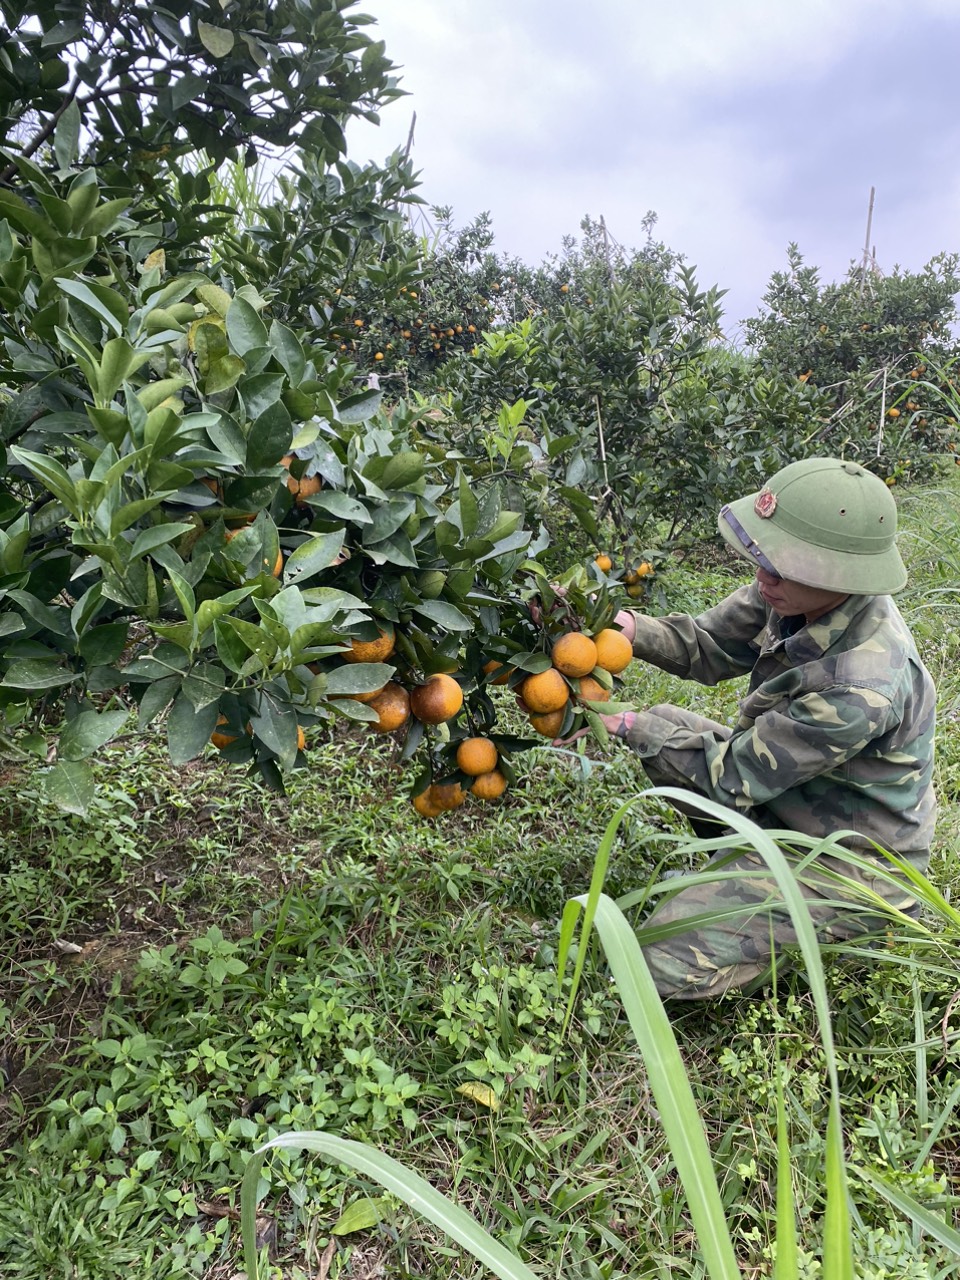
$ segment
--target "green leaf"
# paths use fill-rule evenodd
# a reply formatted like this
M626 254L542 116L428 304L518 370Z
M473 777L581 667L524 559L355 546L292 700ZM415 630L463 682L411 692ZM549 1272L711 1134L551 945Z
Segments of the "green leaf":
M118 661L126 646L130 623L124 622L109 623L91 628L82 635L78 643L78 652L89 666L110 665Z
M77 99L73 96L61 114L54 131L54 153L60 170L68 170L76 161L78 156L81 121L81 115Z
M138 534L131 547L130 552L131 560L139 559L192 530L194 525L183 522L154 526L143 530ZM122 512L117 515L122 516Z
M326 673L326 696L348 696L375 692L382 688L391 678L396 670L392 665L380 663L347 663Z
M153 353L149 350L135 350L125 338L116 337L109 340L104 346L99 369L99 385L97 389L98 398L101 404L109 404L125 381L144 364L152 358Z
M226 331L234 352L242 357L253 349L265 346L268 340L266 327L252 305L242 297L233 297L226 315Z
M460 525L463 537L467 539L471 538L477 530L479 519L479 507L471 488L470 482L465 472L461 470L459 481L459 503Z
M292 763L296 755L297 747L297 720L293 708L279 702L264 691L261 695L257 710L251 715L250 722L254 735L258 738L285 763Z
M208 24L202 20L197 23L197 32L202 43L215 59L222 59L228 56L234 47L235 36L230 30Z
M89 765L80 761L61 761L55 765L43 779L43 786L46 793L53 802L66 811L80 815L86 815L93 800L95 792L93 772Z
M271 324L268 339L269 344L279 364L284 368L292 387L297 387L304 377L306 361L302 345L294 332L275 319Z
M200 755L216 726L218 711L216 703L211 703L197 711L190 699L180 692L174 701L167 719L167 740L171 761L177 765L184 764Z
M101 237L114 228L122 214L131 203L131 197L125 197L107 201L99 205L85 221L81 230L83 235L90 237Z
M329 533L312 535L293 551L285 563L283 573L283 585L287 586L303 583L334 564L340 555L344 539L343 529Z
M330 1229L332 1235L345 1235L369 1230L378 1224L381 1219L384 1200L379 1198L361 1197L348 1206Z
M370 419L378 410L382 401L383 393L377 390L368 390L346 399L337 407L339 420L346 425L357 425Z
M472 631L475 624L473 620L456 607L443 601L436 600L432 601L421 601L413 610L448 631Z
M207 395L213 395L230 389L234 386L245 371L244 361L239 357L231 354L227 354L210 362L204 381L204 390Z
M16 446L11 446L10 451L19 462L44 483L53 495L59 499L72 515L78 515L76 488L62 465L54 459Z
M116 336L122 335L129 316L128 307L119 294L101 285L76 279L56 277L55 281L62 292L75 299L101 319Z
M369 549L370 558L377 564L390 563L398 565L402 567L419 568L419 564L412 544L408 538L401 533L397 533L379 543L374 547Z
M356 524L372 524L373 518L362 503L349 495L336 491L322 491L309 499L310 508L337 519L349 521Z
M97 752L118 733L129 718L129 712L123 710L106 712L84 711L67 722L60 739L59 753L64 760L75 761L83 759Z
M58 666L55 661L33 658L21 658L12 660L1 684L7 687L33 691L37 691L62 687L73 683L79 678L77 674Z
M246 448L246 466L252 472L276 465L287 452L293 437L293 425L289 412L278 399L263 411L251 425Z

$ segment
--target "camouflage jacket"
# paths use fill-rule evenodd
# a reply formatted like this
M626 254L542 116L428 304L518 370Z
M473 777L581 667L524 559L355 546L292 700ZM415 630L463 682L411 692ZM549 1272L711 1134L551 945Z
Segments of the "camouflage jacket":
M626 741L643 758L656 758L657 770L727 806L741 809L764 825L800 831L818 837L849 828L864 837L846 841L866 854L874 852L871 840L925 868L937 809L932 786L936 692L903 619L890 596L852 596L813 623L781 618L766 605L753 582L699 616L636 617L635 655L670 673L709 685L750 673L736 728L693 734L651 711L640 711Z

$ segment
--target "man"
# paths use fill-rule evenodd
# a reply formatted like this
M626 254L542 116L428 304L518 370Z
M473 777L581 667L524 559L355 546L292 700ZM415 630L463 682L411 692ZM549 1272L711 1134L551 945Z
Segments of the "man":
M927 864L936 811L932 785L935 690L891 594L904 586L907 573L895 545L897 507L886 485L859 465L826 457L797 461L778 472L762 490L722 508L718 524L726 541L755 565L756 579L698 617L671 615L659 619L623 611L617 621L633 644L635 656L673 674L709 685L750 673L737 725L732 729L670 704L604 717L607 727L638 753L653 784L683 787L740 812L766 828L795 830L817 838L852 829L842 843L865 857L877 859L876 846L895 852L921 871ZM644 953L662 996L695 1000L758 982L770 971L771 949L796 940L785 906L762 906L781 896L759 857L722 851L713 857L725 870L755 873L682 889L655 909L642 932L710 912L726 912L726 919L673 932L645 946ZM822 938L837 940L863 931L863 905L839 903L831 868L852 875L845 863L821 859L800 881ZM868 887L902 910L912 906L909 894L862 875ZM691 820L698 834L719 834L698 819L691 805Z

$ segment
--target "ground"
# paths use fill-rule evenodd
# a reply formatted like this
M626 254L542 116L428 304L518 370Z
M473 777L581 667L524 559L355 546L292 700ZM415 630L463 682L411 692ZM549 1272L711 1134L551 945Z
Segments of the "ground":
M574 1025L564 1030L563 984L556 974L558 922L567 898L586 889L603 830L619 803L644 785L629 752L590 750L592 765L544 746L518 757L519 783L494 805L471 804L430 823L414 815L393 744L344 726L309 741L308 765L280 798L210 756L180 770L166 763L162 741L128 737L100 761L97 809L88 821L55 812L40 797L37 768L5 765L5 872L0 894L3 1134L9 1178L0 1200L0 1275L74 1277L236 1275L238 1187L249 1151L272 1132L319 1127L370 1142L415 1166L547 1274L613 1277L695 1274L696 1245L643 1069L600 954L591 955ZM854 1159L880 1161L894 1179L934 1207L958 1191L956 969L944 949L893 938L881 959L840 953L827 965L846 1105L847 1142ZM822 1205L823 1057L808 990L798 975L773 995L677 1012L673 1022L709 1133L745 1276L768 1275L775 1148L772 1047L778 1043L787 1070L793 1164L803 1246L815 1253ZM282 1277L481 1274L400 1207L316 1159L276 1159L262 1198L262 1229ZM945 726L950 726L960 689L954 670L960 523L955 496L917 491L903 503L913 584L902 603L937 680ZM623 827L606 888L617 896L692 863L685 827L658 800L645 801ZM886 1205L858 1187L857 1261L864 1277L927 1276L954 1256L893 1220ZM942 734L938 779L944 806L930 878L956 893L960 747ZM641 706L672 699L728 721L737 689L701 690L648 670L630 670L626 688ZM709 562L676 570L668 604L686 610L708 606L736 581L739 569ZM338 1234L340 1214L362 1194L378 1200L364 1229Z

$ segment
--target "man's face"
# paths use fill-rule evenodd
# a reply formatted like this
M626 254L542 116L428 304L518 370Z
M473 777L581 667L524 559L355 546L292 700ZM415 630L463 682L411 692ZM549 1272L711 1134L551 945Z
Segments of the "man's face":
M804 615L810 623L846 599L846 594L812 587L781 578L758 567L756 574L760 594L776 613L783 617Z

